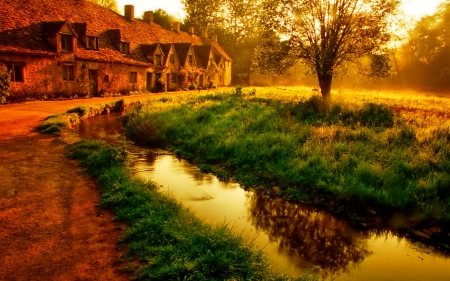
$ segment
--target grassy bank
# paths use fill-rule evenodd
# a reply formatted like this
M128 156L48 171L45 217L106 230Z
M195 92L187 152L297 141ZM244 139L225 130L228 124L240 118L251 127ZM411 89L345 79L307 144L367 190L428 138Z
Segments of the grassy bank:
M92 106L79 106L69 110L64 113L51 115L46 118L41 125L37 127L38 131L45 134L50 134L58 136L61 135L61 129L70 125L75 124L86 118L103 114L107 114L111 112L116 112L121 111L127 106L133 106L135 103L126 104L124 100L122 99L117 101L109 103L96 105Z
M389 217L395 214L401 213L400 219L391 221L392 226L398 228L437 223L443 225L450 222L450 126L449 100L443 97L404 94L356 93L333 93L334 100L327 106L309 92L289 89L273 89L244 90L238 89L230 93L218 93L182 100L162 99L139 106L128 112L125 120L127 136L138 142L166 147L174 151L180 156L196 162L204 172L212 171L223 179L234 178L247 187L262 187L267 191L290 199L324 204L334 211L343 213L355 219L372 215Z
M142 265L135 273L135 277L140 280L292 280L285 276L271 272L271 267L264 255L261 251L256 249L252 243L245 242L243 238L234 234L224 225L211 226L203 223L173 199L158 193L155 186L132 177L130 173L126 168L126 155L119 150L102 146L99 142L88 141L79 143L72 147L70 157L80 160L80 165L86 168L87 172L98 179L98 183L101 189L101 206L112 210L118 220L125 222L128 226L120 243L128 249L124 260L131 260L139 259ZM312 276L298 280L315 280Z

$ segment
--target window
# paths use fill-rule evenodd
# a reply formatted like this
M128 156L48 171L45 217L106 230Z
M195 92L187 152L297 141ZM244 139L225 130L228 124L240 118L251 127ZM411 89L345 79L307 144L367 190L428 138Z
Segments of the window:
M192 55L189 55L188 57L188 61L191 65L193 61Z
M170 54L170 63L173 64L174 64L175 60L174 59L174 54Z
M98 37L88 36L87 39L86 43L86 47L89 49L93 49L98 50Z
M108 83L109 81L109 75L105 75L104 78L104 82Z
M129 52L129 43L125 42L121 42L120 45L120 52L126 54L130 53Z
M130 83L137 83L137 72L130 72Z
M161 55L159 54L155 54L155 65L162 65L161 59Z
M177 81L177 73L171 73L171 81L172 83L176 83Z
M23 76L23 66L21 65L12 64L10 65L6 65L7 67L7 69L10 74L10 81L13 82L22 82L24 81Z
M71 51L73 50L72 41L72 36L68 35L61 34L61 49L65 51Z
M66 81L73 81L74 79L74 69L75 69L74 65L62 65L62 79Z

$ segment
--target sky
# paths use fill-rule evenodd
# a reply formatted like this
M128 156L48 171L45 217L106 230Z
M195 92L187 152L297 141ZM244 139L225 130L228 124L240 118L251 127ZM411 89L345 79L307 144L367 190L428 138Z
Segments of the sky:
M183 10L183 6L180 0L117 0L119 10L123 15L123 10L125 5L134 5L135 9L135 17L139 17L146 11L153 11L159 8L163 9L170 14L178 17L183 18L185 14Z
M160 8L171 14L183 19L184 15L183 6L180 0L117 0L119 10L123 15L123 6L129 4L134 5L135 9L135 16L140 17L144 11L155 10ZM401 10L404 10L405 14L414 17L419 17L425 15L430 15L435 13L436 7L444 0L402 0Z

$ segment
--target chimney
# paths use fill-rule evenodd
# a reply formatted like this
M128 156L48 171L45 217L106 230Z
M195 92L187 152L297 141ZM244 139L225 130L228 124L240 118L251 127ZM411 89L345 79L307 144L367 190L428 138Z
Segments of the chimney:
M208 36L208 34L207 29L203 29L205 30L202 30L202 37L207 38Z
M194 27L192 26L188 28L188 32L190 35L194 35Z
M145 11L144 14L143 18L144 22L145 22L151 25L152 23L153 25L154 19L153 11Z
M212 35L211 40L217 43L218 39L218 38L217 34L213 34L215 35Z
M126 19L132 21L130 20L134 20L134 6L132 5L125 5L124 9L125 13L125 17Z
M173 26L174 32L175 30L178 34L180 31L180 23L179 21L175 21L174 23L173 21Z

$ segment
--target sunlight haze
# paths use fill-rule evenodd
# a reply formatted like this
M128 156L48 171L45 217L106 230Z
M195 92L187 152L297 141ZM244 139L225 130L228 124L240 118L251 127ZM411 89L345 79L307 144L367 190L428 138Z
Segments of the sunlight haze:
M124 5L130 4L135 6L135 16L140 17L144 11L153 10L160 8L164 10L170 14L174 15L180 18L183 18L185 14L183 10L183 6L180 0L166 0L162 1L158 0L117 0L119 11L123 14ZM413 17L421 17L425 15L431 15L435 13L437 6L444 0L403 0L400 9L404 11L406 15Z

